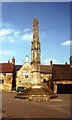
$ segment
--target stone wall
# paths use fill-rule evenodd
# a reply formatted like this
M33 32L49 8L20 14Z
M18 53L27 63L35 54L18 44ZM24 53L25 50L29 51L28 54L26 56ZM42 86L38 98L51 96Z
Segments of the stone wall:
M27 61L16 74L16 89L18 86L29 87L31 86L31 66Z
M41 73L41 80L42 82L47 81L48 81L52 78L52 74L47 74Z
M12 88L12 83L13 73L0 73L0 88L5 91L10 91Z

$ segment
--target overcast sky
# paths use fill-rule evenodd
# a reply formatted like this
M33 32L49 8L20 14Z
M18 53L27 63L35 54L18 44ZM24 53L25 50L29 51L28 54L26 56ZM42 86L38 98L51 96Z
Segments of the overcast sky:
M70 63L69 62L70 52L70 3L66 2L66 3L60 2L56 3L50 2L45 3L40 2L32 3L26 2L28 3L22 2L9 2L11 3L7 2L6 3L2 3L2 29L0 25L0 42L2 45L0 51L0 56L2 56L2 60L0 60L0 62L7 62L9 59L11 62L12 57L14 56L16 60L16 64L22 64L25 62L25 58L27 54L29 57L29 61L31 61L31 43L32 39L33 23L33 19L36 18L38 19L39 27L39 36L41 44L41 64L49 64L49 60L53 60L53 63L62 64L63 64L66 62Z

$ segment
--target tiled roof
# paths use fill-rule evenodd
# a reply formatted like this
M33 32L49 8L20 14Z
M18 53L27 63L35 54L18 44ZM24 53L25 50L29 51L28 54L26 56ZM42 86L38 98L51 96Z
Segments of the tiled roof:
M14 67L15 66L11 63L1 63L0 66L0 73L13 73Z
M70 65L53 65L53 80L72 80L72 67L71 69Z
M42 73L49 74L47 73L51 74L52 72L52 67L49 65L40 65L40 73ZM15 70L18 71L22 66L23 65L15 65Z
M48 65L40 65L40 73L51 74L52 72L52 66Z
M21 65L15 65L15 71L21 70L19 69L23 66Z

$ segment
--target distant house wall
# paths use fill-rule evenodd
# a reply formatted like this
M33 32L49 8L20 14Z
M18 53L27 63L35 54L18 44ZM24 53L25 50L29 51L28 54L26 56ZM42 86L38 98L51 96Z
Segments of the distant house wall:
M16 77L16 88L19 86L30 87L31 85L31 65L29 63L25 63L21 68L18 72L17 70Z
M1 90L10 91L12 88L12 83L13 73L0 73L0 88Z
M44 74L46 73L41 73L41 81L43 82L48 81L50 81L48 80L52 78L52 74L47 74L49 73Z
M5 75L2 73L0 73L0 90L3 90L4 88L4 87Z
M64 93L68 94L67 93L71 94L72 92L72 90L70 90L72 86L72 81L70 80L57 80L55 81L54 82L54 93L61 94L66 94Z

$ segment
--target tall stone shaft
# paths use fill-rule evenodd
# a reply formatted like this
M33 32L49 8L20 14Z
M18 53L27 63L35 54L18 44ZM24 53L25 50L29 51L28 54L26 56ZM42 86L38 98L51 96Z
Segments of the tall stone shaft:
M34 19L33 24L33 39L31 49L31 69L32 67L31 72L32 77L31 81L32 79L32 84L35 85L37 85L41 83L40 74L40 43L39 39L38 26L38 20L36 19Z

